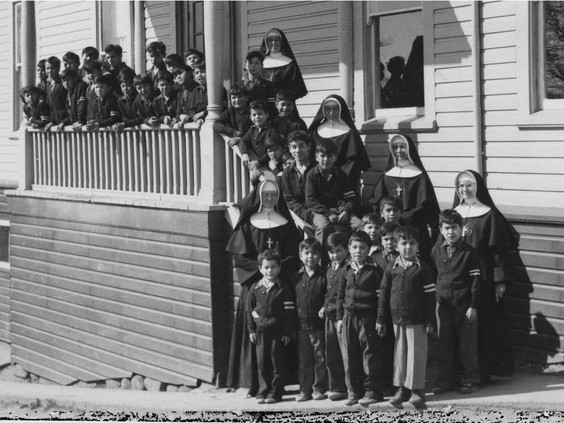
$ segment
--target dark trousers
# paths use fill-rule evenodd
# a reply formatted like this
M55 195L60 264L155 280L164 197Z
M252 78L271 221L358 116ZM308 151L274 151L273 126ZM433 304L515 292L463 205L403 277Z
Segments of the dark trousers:
M325 322L325 341L326 365L328 370L330 391L334 392L343 393L347 391L345 380L345 373L343 361L341 336L336 329L336 322L326 317Z
M298 336L299 358L299 372L300 390L302 394L309 396L314 392L325 393L327 390L327 371L325 357L325 339L323 330L310 330L298 329Z
M439 360L437 386L450 387L455 384L459 375L461 384L479 383L478 360L478 319L470 323L466 318L466 313L469 305L459 305L455 306L448 304L440 303L437 308L438 328L438 346Z
M280 334L274 334L257 329L257 343L256 348L257 356L259 387L257 396L281 398L284 390L284 383L283 379L285 358L285 348Z
M349 397L354 397L359 398L363 396L372 397L379 397L383 394L381 392L382 374L382 347L380 339L375 331L376 313L367 313L362 316L354 316L346 313L343 319L342 327L343 335L343 355L348 393Z

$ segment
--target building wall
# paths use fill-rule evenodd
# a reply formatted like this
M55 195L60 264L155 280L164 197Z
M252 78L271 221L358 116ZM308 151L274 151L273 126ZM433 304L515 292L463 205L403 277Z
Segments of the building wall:
M11 321L10 312L10 277L9 266L7 267L4 263L0 263L0 341L6 342L10 342L10 319ZM7 198L2 189L0 189L0 221L10 221L10 214L8 209ZM5 246L0 246L0 248L5 248Z
M226 292L225 233L222 212L197 212L118 206L22 197L9 197L12 211L11 238L11 268L12 360L31 372L62 384L70 384L77 380L88 381L129 377L133 372L165 383L194 385L198 379L211 382L225 365L228 352L225 322L229 318Z

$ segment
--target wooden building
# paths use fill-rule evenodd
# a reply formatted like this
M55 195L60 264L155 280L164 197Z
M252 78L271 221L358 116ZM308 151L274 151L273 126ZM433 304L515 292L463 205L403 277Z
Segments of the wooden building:
M388 135L397 131L413 137L443 207L451 205L456 172L470 168L482 172L498 207L510 218L521 235L520 250L515 253L516 275L507 297L516 360L542 365L564 361L564 98L563 91L564 45L556 33L564 27L557 2L488 1L484 2L433 1L291 2L136 1L126 2L9 1L0 3L0 43L8 48L0 64L0 340L11 344L13 361L29 371L59 383L127 378L136 373L171 385L193 384L198 380L211 382L226 371L233 298L236 294L224 248L230 229L224 217L225 204L238 200L249 188L238 156L210 129L221 105L221 88L242 77L245 52L258 47L266 31L274 26L285 31L296 56L310 94L297 102L302 116L309 124L324 97L335 92L347 100L371 157L372 169L363 175L365 197L369 196L386 160ZM97 134L47 133L22 127L19 87L35 83L35 65L38 60L93 45L100 49L112 41L124 46L124 59L138 70L146 68L145 44L156 39L165 42L168 51L181 53L189 47L205 48L210 115L204 127L179 130L132 129L119 136L103 131ZM388 107L380 69L395 56L401 56L419 81L418 99Z

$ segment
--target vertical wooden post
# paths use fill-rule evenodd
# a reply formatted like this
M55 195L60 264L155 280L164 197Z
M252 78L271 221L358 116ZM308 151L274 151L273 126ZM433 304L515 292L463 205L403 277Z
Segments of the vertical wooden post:
M140 74L144 73L146 66L145 43L145 26L144 5L144 1L140 0L134 0L134 62L136 73Z
M213 131L212 126L214 122L218 118L222 108L223 77L222 72L225 67L223 62L227 56L224 53L224 46L226 39L224 24L225 1L204 1L204 28L206 73L208 101L208 114L200 132L201 145L200 149L201 188L198 195L204 202L217 203L225 200L226 196L225 173L225 161L224 142L220 135Z
M353 56L354 52L353 43L353 6L351 1L340 1L338 4L338 14L339 54L339 73L341 84L341 95L345 100L353 117L354 116L353 75Z

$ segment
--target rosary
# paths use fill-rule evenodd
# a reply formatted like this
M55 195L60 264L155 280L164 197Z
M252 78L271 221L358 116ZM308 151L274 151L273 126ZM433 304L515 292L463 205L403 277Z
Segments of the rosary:
M468 222L468 218L472 205L468 205L468 210L466 214L465 221L462 232L462 236L464 239L468 236L472 234L472 231L471 226Z

